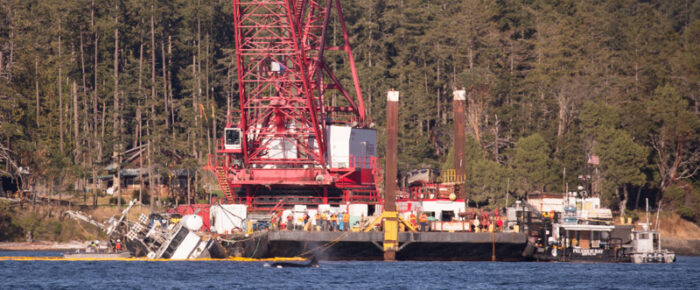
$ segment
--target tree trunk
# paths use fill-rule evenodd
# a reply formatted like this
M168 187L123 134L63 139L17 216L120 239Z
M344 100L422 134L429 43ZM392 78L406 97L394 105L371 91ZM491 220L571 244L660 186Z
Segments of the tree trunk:
M59 124L60 146L60 151L63 155L64 151L63 120L63 97L62 84L63 80L62 73L62 40L61 35L62 25L60 17L57 25L59 26L58 31L58 76L59 110Z
M626 184L622 186L622 191L620 194L620 202L619 207L620 211L620 215L623 216L625 215L626 205L627 205L628 197L627 184ZM618 191L619 193L619 189L618 187Z
M160 176L155 176L156 190L156 191L158 195L158 208L162 213L162 211L163 201L162 203L160 180L161 180Z
M83 93L83 97L84 99L87 95L86 73L85 65L84 48L83 36L82 25L79 33L80 41L80 50L81 66L81 70ZM87 107L83 109L87 110ZM87 128L84 129L87 130Z
M142 139L142 110L140 101L143 96L142 76L143 68L143 54L144 46L143 39L144 39L143 35L144 31L141 28L140 39L139 57L138 78L138 98L139 100L137 106L137 139L139 151L139 180L140 184L139 189L139 202L143 205L143 200L142 198L144 185L143 178L143 151L144 151Z
M155 62L156 56L155 42L154 25L154 7L152 4L151 9L151 17L150 21L151 27L151 82L152 80L151 87L151 94L152 102L156 102L156 70L155 72L156 66ZM153 105L151 105L151 120L153 121L155 118ZM154 126L152 130L156 130ZM155 122L154 125L155 127Z
M92 105L93 105L93 126L92 124L93 132L93 139L97 144L98 150L98 155L93 157L91 160L92 166L91 165L93 185L92 189L93 206L97 208L97 186L98 182L97 177L97 170L94 163L98 163L101 157L102 149L102 143L97 141L97 132L98 124L97 120L98 108L97 104L98 102L98 72L97 74L98 66L98 39L95 20L95 1L93 0L91 4L91 28L93 33L94 43L94 56L93 69L94 81ZM96 159L98 162L94 162Z
M193 91L192 96L193 101L192 102L193 106L194 118L194 126L192 130L193 135L192 142L192 153L195 159L197 159L197 128L198 130L197 98L196 87ZM193 55L192 60L192 71L193 77L195 81L197 80L196 59L196 55Z
M101 121L101 129L100 142L101 146L99 148L99 160L101 161L103 150L105 133L106 113L106 102L103 98L102 100L102 104Z
M147 136L152 137L152 134L155 129L155 111L153 103L156 102L156 75L155 68L156 70L155 62L156 56L154 26L154 6L152 3L151 8L150 26L151 30L151 97L150 114L149 118L153 127L151 129L150 125L147 125ZM151 141L149 138L148 143L148 152L149 192L151 195L151 210L153 210L154 197L158 188L154 185L154 174L152 166L152 154L155 148L151 149ZM157 190L153 190L155 186ZM158 199L160 202L160 195Z
M163 89L163 95L165 119L165 132L166 132L165 136L167 136L167 132L170 127L170 122L168 117L169 115L168 96L167 75L166 66L165 45L165 41L163 38L161 47L162 63L162 67Z
M441 112L441 100L440 93L441 95L440 86L440 61L441 60L437 59L437 63L436 82L437 91L436 94L436 123L440 120Z
M564 92L560 91L558 94L557 99L559 108L558 115L557 141L555 143L555 153L558 153L560 149L561 141L562 136L566 133L567 129L568 120L568 116L569 112L568 113L569 100Z
M149 180L148 191L150 195L150 209L152 212L154 208L153 206L154 204L155 194L153 190L153 173L151 159L151 144L149 139L147 142L147 155L148 179ZM147 122L147 134L150 134L150 130Z
M170 109L170 113L171 123L173 127L175 126L174 111L173 96L172 91L173 93L172 83L171 78L172 80L172 73L169 68L172 68L172 37L168 35L168 92L169 96L168 97ZM171 131L172 135L172 140L176 140L175 136L175 132L174 127ZM168 118L168 116L165 117Z
M94 15L95 13L95 5L94 0L92 1L91 20L91 26L93 31L94 45L94 49L93 72L94 77L93 100L92 99L93 107L93 138L97 144L97 155L94 159L100 164L102 154L103 142L98 142L98 109L98 46L99 38L97 34L95 19ZM95 207L96 205L96 198L95 200Z
M196 71L195 75L196 85L195 112L196 112L201 100L202 95L201 90L201 49L201 20L200 13L197 13L197 50L195 68L196 66ZM194 153L195 159L199 160L199 150L198 152L200 138L199 140L201 128L199 124L199 119L195 113L195 136L193 144ZM197 6L198 12L201 5L201 0L197 0Z
M77 163L80 152L79 131L78 106L78 102L77 83L74 79L72 83L73 106L73 116L74 126L73 124L74 134L74 162Z
M205 61L205 90L206 100L205 105L210 104L209 79L209 50L210 44L209 33L207 33L205 37L205 50L206 54ZM213 130L207 134L207 143L208 153L211 154L212 152L211 143L212 145L211 138L217 133ZM212 110L212 124L214 123L213 112Z
M423 60L424 86L425 92L425 97L429 96L428 76L427 75L427 64L425 58ZM425 114L426 130L424 131L429 132L430 132L430 119L429 114ZM423 120L421 119L420 121L422 125ZM421 135L423 134L422 129L420 133Z
M36 109L36 124L37 128L40 128L40 112L39 81L39 75L38 60L38 56L35 55L35 89ZM1 70L1 65L0 68Z
M638 190L637 191L636 198L634 206L634 210L637 210L638 208L639 201L641 192L642 190L645 186L639 186Z
M137 107L137 123L138 121L137 130L137 135L139 155L139 183L140 181L139 190L139 204L143 204L142 194L144 185L143 178L143 154L144 148L143 150L142 135L142 121L141 104L139 100Z
M120 109L119 100L119 65L118 61L119 53L119 31L118 24L119 26L118 15L118 2L115 3L115 15L114 19L115 23L114 38L115 36L114 45L114 97L113 120L113 131L112 138L115 143L113 149L117 164L116 168L117 172L118 191L117 196L117 204L119 209L121 209L121 151L121 147L119 133L119 107Z

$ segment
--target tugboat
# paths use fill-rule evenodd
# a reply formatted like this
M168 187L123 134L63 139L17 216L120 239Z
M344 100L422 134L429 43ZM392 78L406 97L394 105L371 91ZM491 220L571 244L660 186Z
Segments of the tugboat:
M525 204L530 210L542 216L541 220L543 225L540 230L531 236L536 237L536 250L533 256L536 260L545 261L580 262L620 262L647 263L656 262L671 263L675 261L675 254L670 251L661 249L659 231L650 229L647 214L647 222L640 224L642 230L635 230L633 225L613 225L612 220L612 213L610 209L600 207L600 197L589 197L583 186L578 186L579 192L570 192L563 196L550 196L542 195L531 197Z
M657 212L657 229L652 231L649 221L648 199L646 199L646 223L640 223L641 230L634 230L632 233L633 237L632 248L629 254L632 262L636 264L651 263L671 263L675 262L675 253L666 249L661 249L661 238L659 229L658 216L660 209Z
M675 262L675 253L666 249L661 249L661 245L660 232L656 230L651 230L648 223L641 223L642 230L637 231L633 231L634 238L632 244L632 250L629 254L632 262L636 264L651 263L671 263Z

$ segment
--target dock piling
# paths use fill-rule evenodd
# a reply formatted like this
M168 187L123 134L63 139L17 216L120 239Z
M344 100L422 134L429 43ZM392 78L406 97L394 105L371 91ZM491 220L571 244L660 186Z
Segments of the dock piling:
M385 171L383 216L384 220L384 240L383 244L385 261L394 261L396 253L398 249L398 214L396 210L396 201L395 201L397 186L397 162L398 156L397 152L398 132L398 110L399 92L392 90L387 93L387 110L385 160Z
M455 180L455 194L457 199L466 199L466 192L464 184L466 172L465 155L465 142L466 144L465 128L466 119L465 110L466 90L462 89L453 91L453 102L454 124L454 158Z

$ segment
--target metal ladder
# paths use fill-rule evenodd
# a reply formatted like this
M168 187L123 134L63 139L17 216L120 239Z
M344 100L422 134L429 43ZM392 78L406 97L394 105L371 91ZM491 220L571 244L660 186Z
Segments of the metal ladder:
M216 166L216 174L218 182L224 194L228 203L234 203L234 198L232 194L231 195L231 190L229 185L226 179L226 173L223 167L221 166Z

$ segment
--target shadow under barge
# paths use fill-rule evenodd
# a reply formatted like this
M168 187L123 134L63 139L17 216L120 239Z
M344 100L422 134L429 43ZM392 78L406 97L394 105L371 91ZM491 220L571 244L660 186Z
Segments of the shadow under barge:
M268 231L249 236L241 235L219 240L227 256L257 258L288 257L306 257L315 256L322 260L384 260L384 253L382 247L384 232L314 232L292 231ZM530 261L534 247L528 245L528 240L525 233L485 233L460 232L456 233L442 232L402 232L398 234L399 250L396 254L396 260L445 261Z

